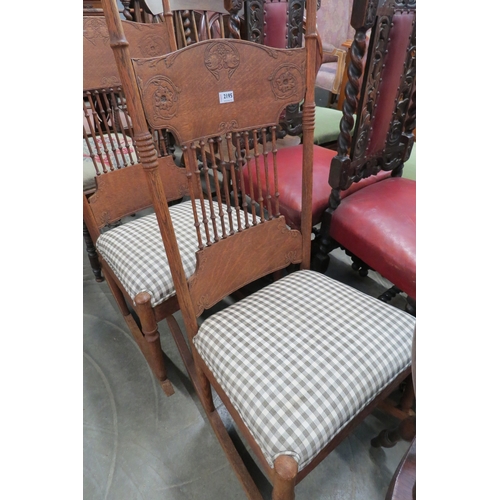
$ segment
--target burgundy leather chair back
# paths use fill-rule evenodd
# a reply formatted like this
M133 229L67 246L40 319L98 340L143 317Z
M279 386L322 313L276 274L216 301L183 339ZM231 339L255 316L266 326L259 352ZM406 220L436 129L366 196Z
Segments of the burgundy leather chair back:
M245 0L245 12L247 39L260 44L275 48L294 48L302 46L302 36L303 32L302 25L304 17L304 12L305 0Z
M341 132L338 143L338 154L332 163L330 185L335 189L345 190L354 182L378 173L382 170L393 171L393 176L400 176L403 162L408 159L414 142L416 81L416 0L354 0L351 23L356 32L351 49L351 61L341 124ZM366 60L365 70L361 71L364 56Z

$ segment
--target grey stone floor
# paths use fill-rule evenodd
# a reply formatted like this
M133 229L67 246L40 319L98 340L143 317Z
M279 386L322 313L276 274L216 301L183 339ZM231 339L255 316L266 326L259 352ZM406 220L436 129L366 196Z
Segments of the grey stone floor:
M160 323L161 342L168 358L168 367L175 394L168 398L162 392L121 316L106 283L96 283L84 249L83 256L83 499L88 500L234 500L246 498L201 408L165 322ZM376 410L311 473L296 488L296 500L383 500L393 474L409 443L401 442L391 449L375 449L370 446L370 439L383 429L397 424L394 419ZM349 260L339 249L332 253L329 275L375 296L385 289L387 283L374 272L362 279L350 268ZM265 499L270 499L270 484L262 477L256 481ZM231 422L224 407L219 403L218 409L231 429ZM404 307L404 297L398 297L393 302L396 307ZM175 315L182 327L181 314ZM232 434L239 439L233 428Z

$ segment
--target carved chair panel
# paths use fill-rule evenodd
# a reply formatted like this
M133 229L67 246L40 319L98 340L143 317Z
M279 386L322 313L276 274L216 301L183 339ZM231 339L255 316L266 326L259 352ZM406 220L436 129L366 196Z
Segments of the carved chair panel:
M138 212L152 205L152 202L141 164L136 164L127 168L113 171L106 175L101 175L96 177L97 187L96 192L89 199L89 203L99 228L113 223L128 215ZM167 201L177 200L188 194L186 171L176 166L171 156L159 157L159 169Z
M168 127L182 144L189 138L201 138L228 131L245 129L257 124L261 127L276 123L282 110L286 105L302 101L305 91L305 48L287 52L269 48L249 42L236 40L230 44L226 42L202 42L164 57L133 61L147 119L151 127L156 129ZM245 64L251 64L254 69L251 73L245 70ZM193 60L200 61L195 72L192 64ZM199 95L205 96L201 101Z

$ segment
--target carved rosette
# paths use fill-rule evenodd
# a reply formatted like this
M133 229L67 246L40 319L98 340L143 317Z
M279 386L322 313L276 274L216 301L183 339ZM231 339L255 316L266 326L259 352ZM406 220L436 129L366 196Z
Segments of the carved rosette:
M152 124L155 125L163 123L164 120L168 120L175 116L177 112L180 89L177 88L169 78L162 76L155 76L146 83L143 90L143 98L145 103L149 103L153 111Z
M300 70L296 65L285 64L279 67L268 79L270 82L273 93L277 99L286 99L290 98L298 93L301 87L300 83L302 80L302 74Z
M100 16L90 16L85 18L84 19L83 32L83 36L94 45L97 43L102 43L109 46L110 41L109 34L106 23L105 18Z
M204 62L206 67L215 78L219 80L221 72L227 71L229 80L240 64L240 57L238 52L235 47L233 47L226 43L222 42L214 42L216 43L209 44L205 52L205 58Z
M154 57L162 55L166 52L166 48L165 43L162 37L157 35L148 35L140 43L139 47L141 54L145 57Z

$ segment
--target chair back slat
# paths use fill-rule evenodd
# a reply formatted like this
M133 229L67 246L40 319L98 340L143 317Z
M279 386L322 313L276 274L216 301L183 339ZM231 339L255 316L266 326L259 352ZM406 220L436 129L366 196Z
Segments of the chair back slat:
M133 214L152 206L152 201L140 162L125 168L120 169L105 175L101 175L96 178L96 192L89 197L89 204L99 229L113 223L128 215ZM189 194L184 171L175 165L171 156L158 158L160 175L167 200L177 200Z

